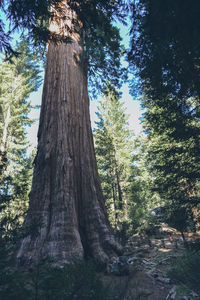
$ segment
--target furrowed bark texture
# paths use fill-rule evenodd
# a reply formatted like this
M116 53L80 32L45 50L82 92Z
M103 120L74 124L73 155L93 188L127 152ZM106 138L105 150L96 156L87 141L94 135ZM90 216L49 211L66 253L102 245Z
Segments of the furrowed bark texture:
M90 256L104 263L121 252L120 246L115 242L108 222L98 175L89 114L89 100L87 88L87 75L79 58L81 51L78 41L74 39L72 43L61 43L57 44L50 42L48 47L40 122L38 136L38 149L35 164L32 188L30 195L30 204L28 214L23 227L31 232L22 240L17 253L17 259L23 263L29 263L43 259L48 258L59 264L71 261L73 258Z

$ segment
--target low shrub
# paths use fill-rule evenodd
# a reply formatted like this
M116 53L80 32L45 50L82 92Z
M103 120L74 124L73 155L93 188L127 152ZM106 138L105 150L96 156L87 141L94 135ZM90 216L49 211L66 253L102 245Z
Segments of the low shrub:
M146 217L141 223L138 227L136 231L140 234L147 236L155 236L159 235L159 233L160 227L159 222L154 216L148 215Z
M176 261L173 261L173 266L171 266L167 273L168 276L172 279L180 281L185 284L187 284L192 287L199 287L200 285L200 251L195 251L197 252L191 251L187 251L183 256L179 257L177 257Z
M76 300L108 300L109 298L107 288L105 288L96 270L96 267L93 262L87 262L77 261L71 264L67 264L62 267L53 267L47 264L37 264L33 269L28 272L7 270L4 274L3 281L0 285L0 299L9 300Z
M191 242L188 243L188 246L190 250L195 251L200 251L200 238L196 239L195 241Z

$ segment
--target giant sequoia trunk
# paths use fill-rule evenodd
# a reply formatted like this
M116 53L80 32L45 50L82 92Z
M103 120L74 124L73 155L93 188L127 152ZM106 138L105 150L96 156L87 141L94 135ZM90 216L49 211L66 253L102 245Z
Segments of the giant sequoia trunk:
M87 87L87 73L81 60L81 55L82 50L79 44L79 34L70 32L72 43L56 43L50 42L48 47L40 122L38 136L38 149L35 164L32 188L30 195L30 204L28 214L23 227L31 232L22 240L17 253L17 259L24 263L40 260L49 257L58 264L70 261L75 257L82 257L91 256L100 261L105 262L120 253L121 249L112 236L106 213L98 175L89 115L89 101ZM71 17L74 13L62 2L62 9L68 17L59 22L59 32L64 32L65 21L69 27ZM59 12L56 11L57 21L51 23L53 30L58 34L58 22ZM70 33L64 33L66 38Z

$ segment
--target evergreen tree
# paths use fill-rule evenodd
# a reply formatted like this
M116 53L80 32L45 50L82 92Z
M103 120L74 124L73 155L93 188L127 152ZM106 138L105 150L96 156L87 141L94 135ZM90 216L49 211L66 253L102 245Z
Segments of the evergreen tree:
M200 1L176 1L168 0L163 2L156 0L143 0L132 3L133 19L131 49L129 55L129 60L131 65L140 77L141 88L145 96L144 106L147 110L145 117L145 126L149 135L148 152L147 162L154 178L154 190L158 191L161 197L166 202L168 220L181 231L186 230L189 225L193 223L193 208L197 207L199 199L198 185L199 177L199 98L200 94L199 85L199 61L200 45L197 40L198 31L200 24L198 16L200 9Z
M158 206L162 205L159 195L156 191L152 191L153 179L152 174L149 168L149 165L147 157L148 153L148 140L146 135L140 135L134 142L134 152L135 160L133 172L133 179L131 184L130 199L130 207L129 216L132 229L133 232L147 232L152 229L152 223L156 223L150 215L150 211Z
M169 222L182 232L195 225L193 218L193 209L198 207L199 201L199 182L200 170L199 165L200 161L199 150L200 142L199 138L200 130L199 120L196 116L196 102L198 108L198 101L195 99L179 100L175 101L174 98L169 98L155 101L152 106L152 101L147 100L143 103L148 109L145 116L145 127L148 133L148 151L147 162L154 179L154 183L153 190L158 192L165 203L166 207L166 215Z
M131 65L141 78L142 89L150 97L154 99L162 99L169 95L178 99L200 96L200 73L199 69L200 61L200 45L198 36L200 25L199 12L200 14L200 2L197 0L190 1L186 0L168 0L164 1L156 0L140 0L138 1L133 1L131 6L132 10L131 50L129 54L129 60Z
M99 121L95 123L98 125L94 132L95 148L99 173L106 202L106 206L110 220L115 230L120 230L123 222L128 221L128 206L129 192L132 172L133 156L133 140L132 142L133 135L128 127L128 117L125 113L124 103L120 99L120 95L113 86L108 84L100 103L98 115Z
M0 203L2 212L1 215L1 221L7 229L11 229L15 227L14 220L16 220L16 224L22 223L24 213L27 209L28 201L28 192L30 187L31 173L32 167L30 162L31 158L26 158L26 149L28 145L26 134L25 126L32 124L33 121L29 119L28 115L31 108L30 102L28 98L31 92L36 90L40 84L39 67L36 53L32 53L28 45L27 41L23 40L15 49L19 53L17 57L13 58L12 63L6 62L2 62L0 66L0 105L1 109L0 132L0 161L1 173L0 182L1 186L0 191Z

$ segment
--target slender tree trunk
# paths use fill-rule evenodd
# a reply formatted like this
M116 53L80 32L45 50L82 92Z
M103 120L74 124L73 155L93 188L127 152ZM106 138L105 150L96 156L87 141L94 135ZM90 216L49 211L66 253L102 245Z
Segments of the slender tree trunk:
M181 234L183 241L184 246L187 250L189 248L188 243L185 237L184 232L181 231Z
M113 182L112 183L112 190L113 198L114 212L113 211L114 214L115 230L117 229L117 212L116 201L115 192L115 188Z
M71 35L73 41L69 43L56 43L50 42L48 47L42 103L38 136L38 149L35 163L29 210L24 225L24 229L35 228L34 232L30 232L21 242L16 258L24 264L50 257L56 263L60 264L70 261L76 257L85 257L90 256L104 263L121 252L121 248L114 240L108 221L98 175L89 114L89 101L87 87L87 76L81 58L82 51L76 35ZM73 14L66 5L66 16L70 16ZM67 18L68 26L71 19Z
M0 147L0 166L3 165L3 161L6 149L7 140L8 134L8 130L10 119L10 106L9 106L7 111L4 123L3 131Z
M118 193L118 197L119 201L118 208L121 209L123 208L122 192L121 190L120 181L118 173L118 170L116 170L117 185Z

